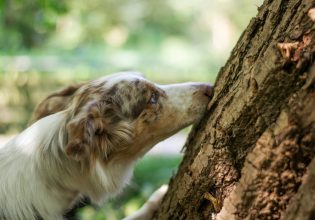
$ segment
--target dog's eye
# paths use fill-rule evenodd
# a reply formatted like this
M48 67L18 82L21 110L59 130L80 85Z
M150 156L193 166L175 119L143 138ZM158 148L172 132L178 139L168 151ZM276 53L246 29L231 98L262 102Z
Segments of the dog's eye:
M158 100L158 98L159 98L157 93L152 93L152 94L148 103L151 104L157 104Z

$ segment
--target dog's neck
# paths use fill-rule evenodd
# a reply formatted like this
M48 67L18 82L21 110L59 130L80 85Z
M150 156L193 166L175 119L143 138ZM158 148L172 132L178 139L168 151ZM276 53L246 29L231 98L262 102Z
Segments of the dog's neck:
M9 215L10 219L19 219L20 215L28 219L35 218L37 212L43 219L61 219L62 213L71 206L82 195L89 196L92 201L97 203L120 192L124 185L126 185L131 177L133 165L131 161L127 164L105 164L97 160L93 168L84 165L67 157L63 150L67 140L66 124L67 112L63 111L41 119L12 140L0 150L0 169L5 170L7 177L2 180L6 181L0 185L0 190L7 191L0 194L7 195L8 198L0 198L0 207L7 207L2 210L13 210ZM23 188L25 184L29 184L27 190ZM59 213L61 216L55 216L51 213ZM9 206L14 207L19 206L15 211ZM16 195L16 190L20 190L20 194ZM36 206L39 210L32 210ZM21 213L16 212L21 209ZM11 184L8 188L4 187Z

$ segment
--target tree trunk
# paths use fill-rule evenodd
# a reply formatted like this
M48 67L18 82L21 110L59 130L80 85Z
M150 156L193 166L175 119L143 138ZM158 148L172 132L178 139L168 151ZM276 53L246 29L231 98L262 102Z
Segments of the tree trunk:
M310 164L315 152L315 37L314 24L309 12L315 4L314 0L266 0L260 8L257 16L251 22L240 38L225 66L220 70L215 86L215 94L209 106L209 111L200 124L193 129L185 146L186 152L177 174L170 182L170 187L154 219L228 219L311 219L312 214L315 220L315 162Z

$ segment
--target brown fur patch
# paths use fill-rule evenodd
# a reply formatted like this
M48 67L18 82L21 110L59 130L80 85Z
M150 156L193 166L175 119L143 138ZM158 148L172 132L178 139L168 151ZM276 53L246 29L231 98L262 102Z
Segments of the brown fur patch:
M57 112L65 109L71 102L74 94L83 84L76 84L78 85L73 85L65 88L50 95L40 103L39 103L34 112L31 119L30 123L32 123L42 118Z
M115 95L117 93L118 87L119 86L115 85L113 87L112 85L112 89L111 87L108 92L106 93L111 96L111 95Z

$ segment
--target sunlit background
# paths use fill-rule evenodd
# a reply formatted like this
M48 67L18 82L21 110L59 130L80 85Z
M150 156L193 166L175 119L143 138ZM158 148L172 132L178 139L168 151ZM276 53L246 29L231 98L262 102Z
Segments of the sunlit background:
M135 70L143 72L147 78L159 83L167 83L187 81L202 81L214 83L217 74L228 58L230 52L240 35L256 12L263 0L216 0L212 1L192 0L69 0L2 0L0 6L0 145L10 136L24 129L27 125L34 107L51 92L64 86L123 70ZM184 131L153 152L138 164L133 181L120 197L97 209L90 206L83 209L79 214L82 219L118 219L138 209L155 188L166 182L175 171L181 159L178 149L183 145L187 131ZM174 151L166 149L177 149Z

